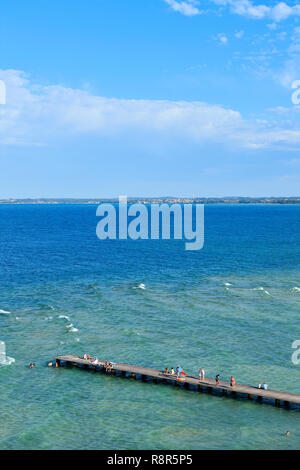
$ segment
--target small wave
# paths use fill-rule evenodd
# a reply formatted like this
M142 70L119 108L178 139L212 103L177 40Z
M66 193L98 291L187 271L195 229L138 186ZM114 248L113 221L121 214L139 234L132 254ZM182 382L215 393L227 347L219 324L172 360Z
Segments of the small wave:
M66 329L70 332L78 332L79 330L77 328L76 329L72 323L71 324L66 326Z
M12 312L4 310L0 309L0 314L9 314Z
M70 321L70 317L66 315L59 315L58 319L59 318L60 319L64 319L68 321Z
M141 283L137 286L133 287L133 289L139 289L146 290L146 285L143 283Z
M296 292L300 292L300 288L298 287L293 287L291 290L291 291Z
M227 286L231 286L232 284L227 282L223 285Z
M265 294L270 296L271 294L263 287L257 287L259 288L254 288L251 290L257 291L261 291L265 293Z

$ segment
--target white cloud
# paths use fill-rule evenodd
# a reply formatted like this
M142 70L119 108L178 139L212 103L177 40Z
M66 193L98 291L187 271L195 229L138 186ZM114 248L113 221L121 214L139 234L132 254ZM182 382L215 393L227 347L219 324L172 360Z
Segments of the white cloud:
M242 30L240 31L236 31L235 33L235 37L238 39L242 38L244 34L244 31Z
M200 9L196 6L198 2L194 0L188 0L184 1L180 0L164 0L173 10L182 14L186 16L194 16L199 14L202 13Z
M142 134L154 141L161 138L170 140L183 139L197 143L220 143L237 147L245 147L255 149L283 145L287 146L291 145L300 147L300 130L297 126L272 124L266 121L251 121L243 119L238 111L225 108L219 105L198 102L155 100L124 100L91 95L86 91L64 87L59 85L51 86L33 85L23 72L12 70L0 71L0 77L7 85L7 104L0 107L0 144L13 145L46 145L58 139L67 140L79 135L98 136L109 136L113 138L134 138Z
M271 18L275 22L279 22L288 18L292 16L300 16L300 4L298 4L291 6L284 2L279 2L273 6L266 5L262 4L257 4L251 0L212 0L215 4L223 6L229 6L232 12L239 15L249 17L255 19Z
M219 39L222 44L227 44L228 40L227 36L225 34L221 34L220 36L219 34Z

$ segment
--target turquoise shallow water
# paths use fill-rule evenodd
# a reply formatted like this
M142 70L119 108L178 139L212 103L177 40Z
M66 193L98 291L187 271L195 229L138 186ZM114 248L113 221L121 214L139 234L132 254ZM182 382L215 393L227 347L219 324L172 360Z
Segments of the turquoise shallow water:
M0 339L6 342L7 355L16 359L13 364L0 367L0 449L300 449L300 412L271 406L195 393L168 386L148 384L71 369L48 369L45 364L59 353L89 354L106 359L156 367L175 366L180 362L187 372L195 374L201 365L212 378L218 371L225 380L233 374L239 382L255 384L264 379L271 387L300 394L300 367L291 363L292 342L300 338L299 318L300 282L299 254L300 206L205 206L205 247L197 252L186 252L182 241L99 241L95 234L97 220L95 206L13 206L0 206L0 310L12 313L0 313ZM33 360L38 366L30 371L27 366ZM288 439L283 435L287 428L292 432Z

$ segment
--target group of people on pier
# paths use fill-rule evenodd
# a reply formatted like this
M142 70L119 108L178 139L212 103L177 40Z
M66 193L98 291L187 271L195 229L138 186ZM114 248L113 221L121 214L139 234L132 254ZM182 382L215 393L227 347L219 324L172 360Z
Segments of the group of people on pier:
M176 368L171 367L170 370L167 366L164 370L164 374L169 375L176 376L177 380L183 380L187 375L179 363ZM90 355L84 354L83 359L90 360L93 365L97 365L101 363L97 358L93 359ZM205 382L205 370L201 367L198 372L199 382ZM114 367L114 363L108 361L104 361L104 364L102 364L107 371L112 371L110 370ZM267 390L268 386L264 381L263 383L259 383L257 388ZM215 384L217 388L220 384L220 374L218 373L215 378ZM230 381L230 385L233 389L236 384L236 379L232 375Z
M176 370L176 372L173 367L169 370L167 366L164 370L164 374L171 375L176 375L177 379L179 379L186 376L187 375L182 368L181 365L177 365ZM205 372L203 368L201 367L198 372L199 379L200 383L205 381ZM236 381L234 377L232 376L231 375L230 384L232 388L236 385ZM215 379L216 383L216 386L219 386L220 382L220 374L217 374Z

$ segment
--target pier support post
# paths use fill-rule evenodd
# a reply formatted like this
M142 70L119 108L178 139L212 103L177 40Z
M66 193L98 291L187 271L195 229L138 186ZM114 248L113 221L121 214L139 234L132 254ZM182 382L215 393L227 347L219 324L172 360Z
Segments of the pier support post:
M275 399L275 406L278 407L280 406L280 400L279 399Z
M248 400L252 400L253 398L251 394L248 394Z

